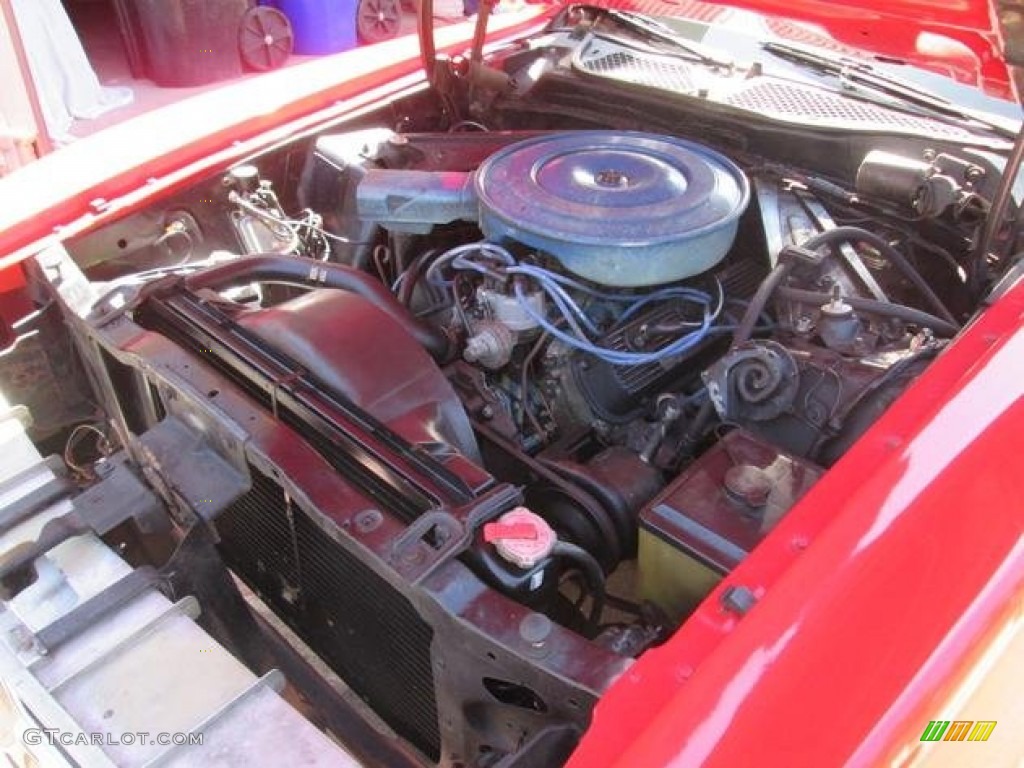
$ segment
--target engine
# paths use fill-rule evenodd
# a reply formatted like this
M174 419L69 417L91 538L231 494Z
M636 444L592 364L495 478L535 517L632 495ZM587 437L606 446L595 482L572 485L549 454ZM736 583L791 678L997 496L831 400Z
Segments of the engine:
M887 280L900 292L913 268L880 234L836 225L822 203L801 185L761 176L755 211L750 178L733 160L699 143L661 135L607 131L477 134L454 148L451 137L395 135L376 131L320 138L305 167L302 203L323 213L346 240L343 257L359 264L375 232L384 232L388 245L372 252L379 271L403 306L444 330L456 349L441 365L471 421L486 466L497 475L523 483L529 506L563 538L580 546L607 571L636 557L638 523L644 506L707 447L714 429L739 428L783 453L828 467L924 366L956 322L929 289L932 313L894 304L879 284ZM876 153L865 159L864 184L877 184L881 160ZM771 294L759 295L758 286L784 275ZM573 490L590 497L588 505L572 499ZM864 258L850 243L866 245L871 255ZM508 586L508 576L490 573L495 583ZM450 167L434 167L438 156L449 158Z
M373 130L320 137L306 160L298 196L312 222L288 228L276 197L254 168L236 169L226 181L237 209L233 220L243 244L279 242L288 254L312 256L374 274L390 292L384 304L413 318L402 326L336 296L291 299L275 308L243 312L241 319L337 391L344 392L417 445L429 440L483 465L494 476L522 487L524 504L479 538L465 560L489 584L578 631L597 637L599 611L581 611L582 600L603 603L604 579L625 563L640 573L631 620L600 640L638 653L683 612L684 604L642 587L656 565L638 556L638 544L664 494L673 494L726 432L759 447L737 490L723 471L715 491L723 500L709 527L735 516L772 522L800 496L794 492L768 514L765 500L778 481L767 468L780 464L807 467L801 478L820 476L914 378L957 324L907 259L878 231L838 225L807 185L763 172L753 180L734 160L700 143L669 136L623 131L468 134L465 138ZM915 199L904 187L925 183L933 174L894 178L906 159L874 152L865 159L858 182L867 189ZM410 338L409 321L439 336L430 361ZM584 576L575 610L557 585L574 569ZM897 304L888 295L910 290L926 309ZM685 543L662 532L659 539L701 562Z
M294 219L257 166L237 166L223 180L228 223L247 258L221 256L133 308L134 321L196 351L298 434L363 501L311 512L305 535L277 511L281 499L302 498L316 474L290 487L259 462L245 464L253 488L216 519L225 560L403 735L429 755L438 755L442 741L429 661L432 636L451 632L436 613L406 602L409 587L374 572L408 586L453 558L486 588L524 609L521 632L547 634L538 617L611 656L591 664L615 676L614 658L634 656L663 639L908 385L956 329L956 320L906 256L919 254L878 219L873 228L837 225L811 179L733 157L689 139L627 131L402 134L374 129L319 136L306 154L294 200L304 211ZM497 673L477 672L493 698L525 715L564 693L538 669L513 681ZM905 187L933 183L934 173L894 174L906 160L872 152L857 183L903 201L917 199ZM394 683L359 671L390 664L394 653L409 657L400 674L415 682L409 703L394 699ZM404 650L392 648L395 621L420 639ZM362 585L358 595L337 582L337 568ZM172 394L159 394L154 412L174 411ZM367 538L363 549L340 546L352 536ZM384 623L373 615L376 602L385 607Z
M119 406L147 456L168 455L175 435L215 436L245 489L209 515L223 560L399 734L431 759L451 765L512 753L550 727L568 724L567 744L587 721L590 704L629 661L671 633L917 376L957 329L964 281L955 255L906 228L898 206L937 219L968 198L948 157L937 171L884 152L866 156L856 183L880 213L851 216L851 192L808 174L676 136L620 130L401 133L375 128L320 135L303 150L294 189L277 190L254 164L235 167L202 197L220 195L219 224L234 236L233 250L146 276L137 295L93 309L102 322L122 311L140 328L194 355L219 383L199 385L201 407L178 391L197 375L145 346L144 406L125 402L134 379L103 358L104 374L122 382ZM195 221L176 215L172 238L196 244ZM742 614L750 601L735 595L726 609ZM227 386L245 395L242 402L223 398ZM928 188L928 211L913 208Z

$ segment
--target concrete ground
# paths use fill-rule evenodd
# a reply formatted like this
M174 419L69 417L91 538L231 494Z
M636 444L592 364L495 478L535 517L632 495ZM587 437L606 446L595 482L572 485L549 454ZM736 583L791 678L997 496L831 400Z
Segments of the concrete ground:
M162 88L147 80L134 79L131 75L120 35L101 4L76 6L73 19L89 58L101 82L105 85L130 87L134 94L133 104L109 112L96 119L75 121L70 132L73 137L84 137L140 114L218 87L224 83L187 88ZM463 20L461 0L434 0L436 24L448 24ZM416 21L414 12L404 10L400 34L415 34ZM284 66L291 66L314 57L292 55ZM243 78L257 77L259 74L246 74Z

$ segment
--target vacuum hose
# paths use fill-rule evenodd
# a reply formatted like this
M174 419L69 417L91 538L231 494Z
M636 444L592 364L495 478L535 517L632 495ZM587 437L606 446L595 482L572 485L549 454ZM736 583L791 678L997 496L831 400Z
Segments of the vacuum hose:
M921 275L903 255L883 238L872 232L858 227L844 226L823 232L810 238L801 244L802 248L813 251L828 245L838 245L849 242L863 242L872 246L912 284L935 310L938 317L921 312L910 322L916 322L953 335L959 328L957 321ZM780 261L762 282L749 304L733 338L732 348L739 347L750 338L758 318L772 295L779 287L795 265L793 261ZM905 317L908 308L885 312L880 309L877 302L872 302L871 312ZM852 305L856 306L853 298L843 297ZM866 303L861 300L856 300L862 306Z

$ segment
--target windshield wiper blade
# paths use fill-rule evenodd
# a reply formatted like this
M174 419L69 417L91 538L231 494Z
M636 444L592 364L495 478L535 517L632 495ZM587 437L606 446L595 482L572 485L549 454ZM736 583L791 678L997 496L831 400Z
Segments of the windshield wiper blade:
M797 46L775 42L765 42L761 44L763 50L783 60L836 77L848 88L863 87L898 101L893 106L909 105L937 116L975 124L1008 139L1013 139L1017 132L1007 124L1002 124L986 114L957 106L952 102L917 85L879 71L870 64L845 57L833 58Z

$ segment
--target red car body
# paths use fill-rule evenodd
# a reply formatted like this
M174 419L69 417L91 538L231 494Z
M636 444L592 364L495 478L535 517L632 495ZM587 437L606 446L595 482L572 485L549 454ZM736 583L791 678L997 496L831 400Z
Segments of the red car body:
M731 573L668 644L645 655L597 706L594 724L570 766L744 765L754 752L774 756L765 764L795 766L890 764L911 757L929 720L936 718L997 635L1020 621L1024 583L1024 482L1018 468L1024 449L1024 332L1024 285L1019 285L985 313L793 510L765 543ZM756 609L738 621L717 600L723 590L742 584L762 597Z
M1024 604L1024 286L1018 283L982 313L739 567L732 571L668 643L643 655L603 698L570 766L767 765L803 766L905 764L917 756L923 726L942 715L996 642L1021 621ZM0 183L0 263L9 311L19 282L17 264L49 237L84 231L310 126L370 103L382 93L405 88L421 79L415 40L404 39L263 76L129 121L48 156ZM992 9L979 1L939 4L906 0L789 1L737 0L736 5L817 23L840 43L940 68L1004 94L1013 91ZM1024 742L1011 723L1001 724L988 745L953 744L971 764L988 764L984 749L1024 749ZM719 595L731 586L747 586L759 601L742 619L720 608ZM535 16L499 18L491 35L504 37L536 26L545 12L538 8ZM440 50L463 50L470 31L466 25L440 31ZM617 5L646 12L680 14L675 4L625 0ZM936 38L957 41L937 57ZM985 719L1002 720L1004 712L985 712Z

